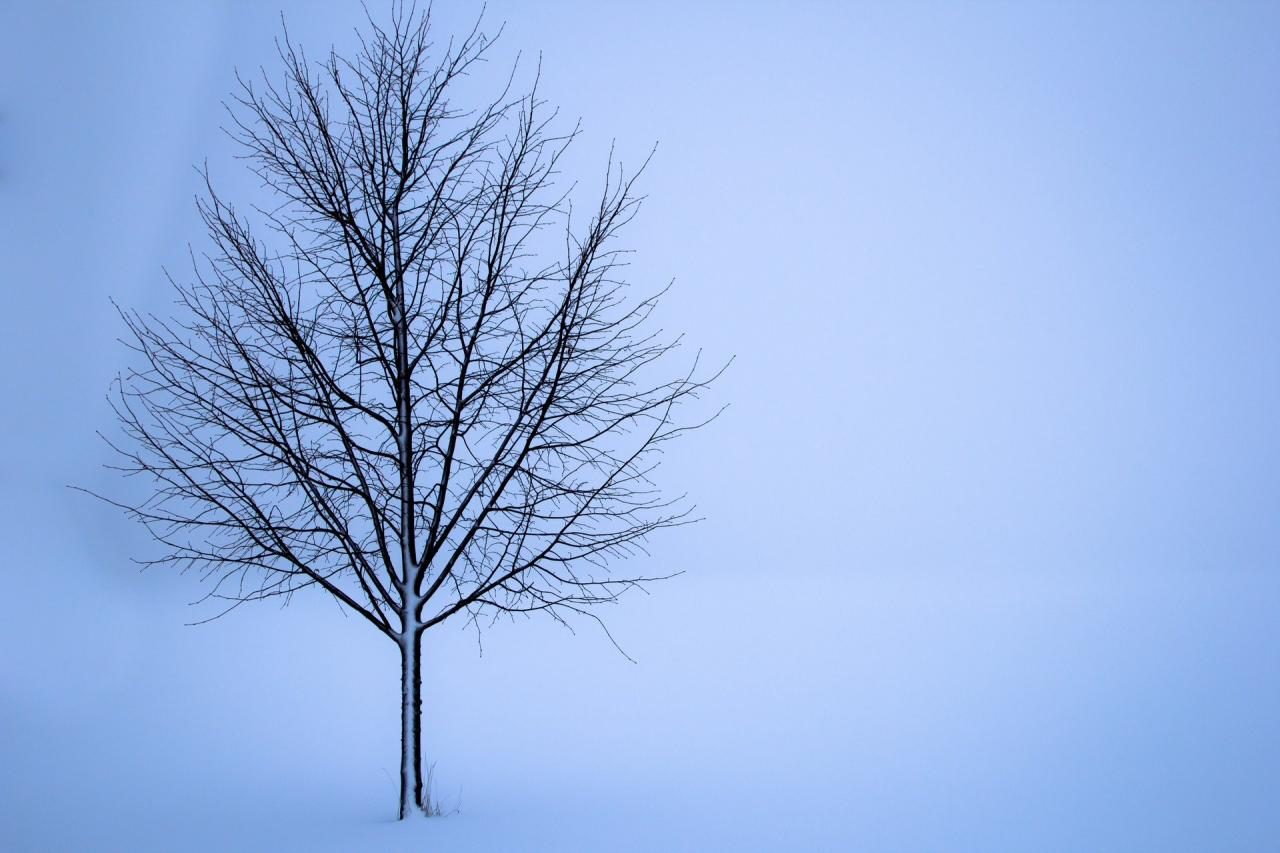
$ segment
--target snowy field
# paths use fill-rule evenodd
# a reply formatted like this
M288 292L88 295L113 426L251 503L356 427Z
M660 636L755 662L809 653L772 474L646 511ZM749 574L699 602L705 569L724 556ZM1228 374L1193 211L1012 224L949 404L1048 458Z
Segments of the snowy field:
M679 579L619 610L614 631L638 663L628 663L595 631L574 636L539 623L501 627L487 634L483 658L468 635L451 631L427 646L427 745L444 803L459 813L403 825L394 821L397 748L396 664L391 646L331 610L308 606L247 611L202 628L181 627L179 586L118 576L67 583L52 575L12 591L15 602L57 599L76 616L74 630L46 631L56 614L42 607L16 607L5 623L1 832L11 850L377 850L536 851L685 850L1071 851L1266 850L1280 831L1273 793L1280 780L1280 655L1274 642L1280 585L1271 575L1180 574L1120 582L1100 577L905 575L889 578L748 579L734 585ZM69 563L87 556L59 547Z

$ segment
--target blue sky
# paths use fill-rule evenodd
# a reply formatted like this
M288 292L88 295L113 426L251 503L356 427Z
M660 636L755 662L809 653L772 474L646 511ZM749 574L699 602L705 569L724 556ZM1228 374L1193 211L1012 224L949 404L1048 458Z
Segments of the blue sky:
M484 20L506 26L497 56L543 61L543 94L585 129L565 172L589 187L602 176L610 142L631 163L659 144L632 237L631 280L648 288L676 279L661 319L715 359L737 357L714 396L731 404L723 419L668 454L665 482L694 496L707 522L656 542L650 562L688 574L611 615L634 667L590 629L573 638L538 624L496 628L480 660L471 637L445 633L428 652L428 748L446 781L465 785L464 812L444 833L478 849L524 831L555 849L555 826L587 811L582 847L606 838L656 849L673 836L779 849L777 838L808 839L811 849L1259 850L1280 828L1266 791L1280 783L1280 408L1280 110L1280 12L1274 4L494 3ZM275 69L276 5L209 3L14 4L3 39L0 152L5 454L0 470L13 611L5 621L0 739L15 840L36 847L67 756L90 758L78 791L89 815L136 815L194 767L204 803L255 803L254 791L305 790L271 817L286 835L316 809L350 829L392 804L378 769L394 761L394 659L321 600L187 629L197 580L138 574L127 560L147 547L137 529L63 487L112 483L95 430L111 427L104 389L127 360L109 301L167 311L164 266L182 275L188 246L203 248L192 202L202 161L229 197L260 197L218 129L235 70ZM291 36L314 51L350 44L358 4L285 4ZM478 5L437 3L441 34L470 25ZM513 708L549 737L493 737ZM623 830L653 797L668 801L639 836ZM313 707L294 735L278 733L283 713Z

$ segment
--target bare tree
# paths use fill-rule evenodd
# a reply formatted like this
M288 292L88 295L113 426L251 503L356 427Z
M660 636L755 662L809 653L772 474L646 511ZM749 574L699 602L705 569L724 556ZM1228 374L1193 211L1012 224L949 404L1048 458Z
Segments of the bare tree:
M355 56L312 62L284 36L282 83L240 81L229 129L278 205L240 212L209 187L198 206L213 244L186 282L175 281L179 315L172 319L122 311L140 367L122 375L112 401L126 436L113 442L126 472L149 475L156 487L145 502L117 501L166 547L151 563L198 569L225 610L318 586L395 643L402 663L401 818L424 806L421 728L421 637L447 620L545 612L557 620L583 613L654 577L611 573L610 561L638 550L652 532L691 520L683 498L665 499L649 479L664 443L693 426L673 419L675 408L707 386L695 359L678 373L659 374L676 344L648 328L657 295L628 301L616 235L638 210L634 179L610 159L604 189L588 214L574 219L568 193L556 188L557 165L578 130L556 135L536 88L513 95L514 72L499 96L472 108L454 102L460 84L493 44L479 29L441 46L429 40L429 16L399 9L386 29L371 22Z

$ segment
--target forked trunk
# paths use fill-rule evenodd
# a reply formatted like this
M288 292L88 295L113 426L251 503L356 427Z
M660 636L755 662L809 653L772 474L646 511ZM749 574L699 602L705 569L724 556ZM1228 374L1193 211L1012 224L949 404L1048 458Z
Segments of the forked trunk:
M421 741L421 633L413 632L401 640L402 686L402 721L399 818L403 819L422 810L423 800L422 750Z

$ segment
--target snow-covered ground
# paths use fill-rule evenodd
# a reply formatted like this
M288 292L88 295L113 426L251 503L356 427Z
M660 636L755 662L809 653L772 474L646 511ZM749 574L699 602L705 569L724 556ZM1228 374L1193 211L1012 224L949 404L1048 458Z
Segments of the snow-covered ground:
M18 547L18 559L56 553L43 577L20 577L4 627L0 832L5 850L426 850L491 851L738 850L1017 851L1266 849L1280 831L1272 793L1280 782L1280 655L1274 642L1280 583L1264 574L1173 574L1120 581L1087 572L1053 577L972 572L680 578L618 609L611 626L637 664L626 662L597 631L568 632L540 622L501 625L486 634L483 657L467 633L447 630L427 643L427 742L443 802L460 810L445 818L396 823L396 663L391 645L320 602L244 610L205 627L183 628L182 584L120 571L87 572L92 556L39 535Z

